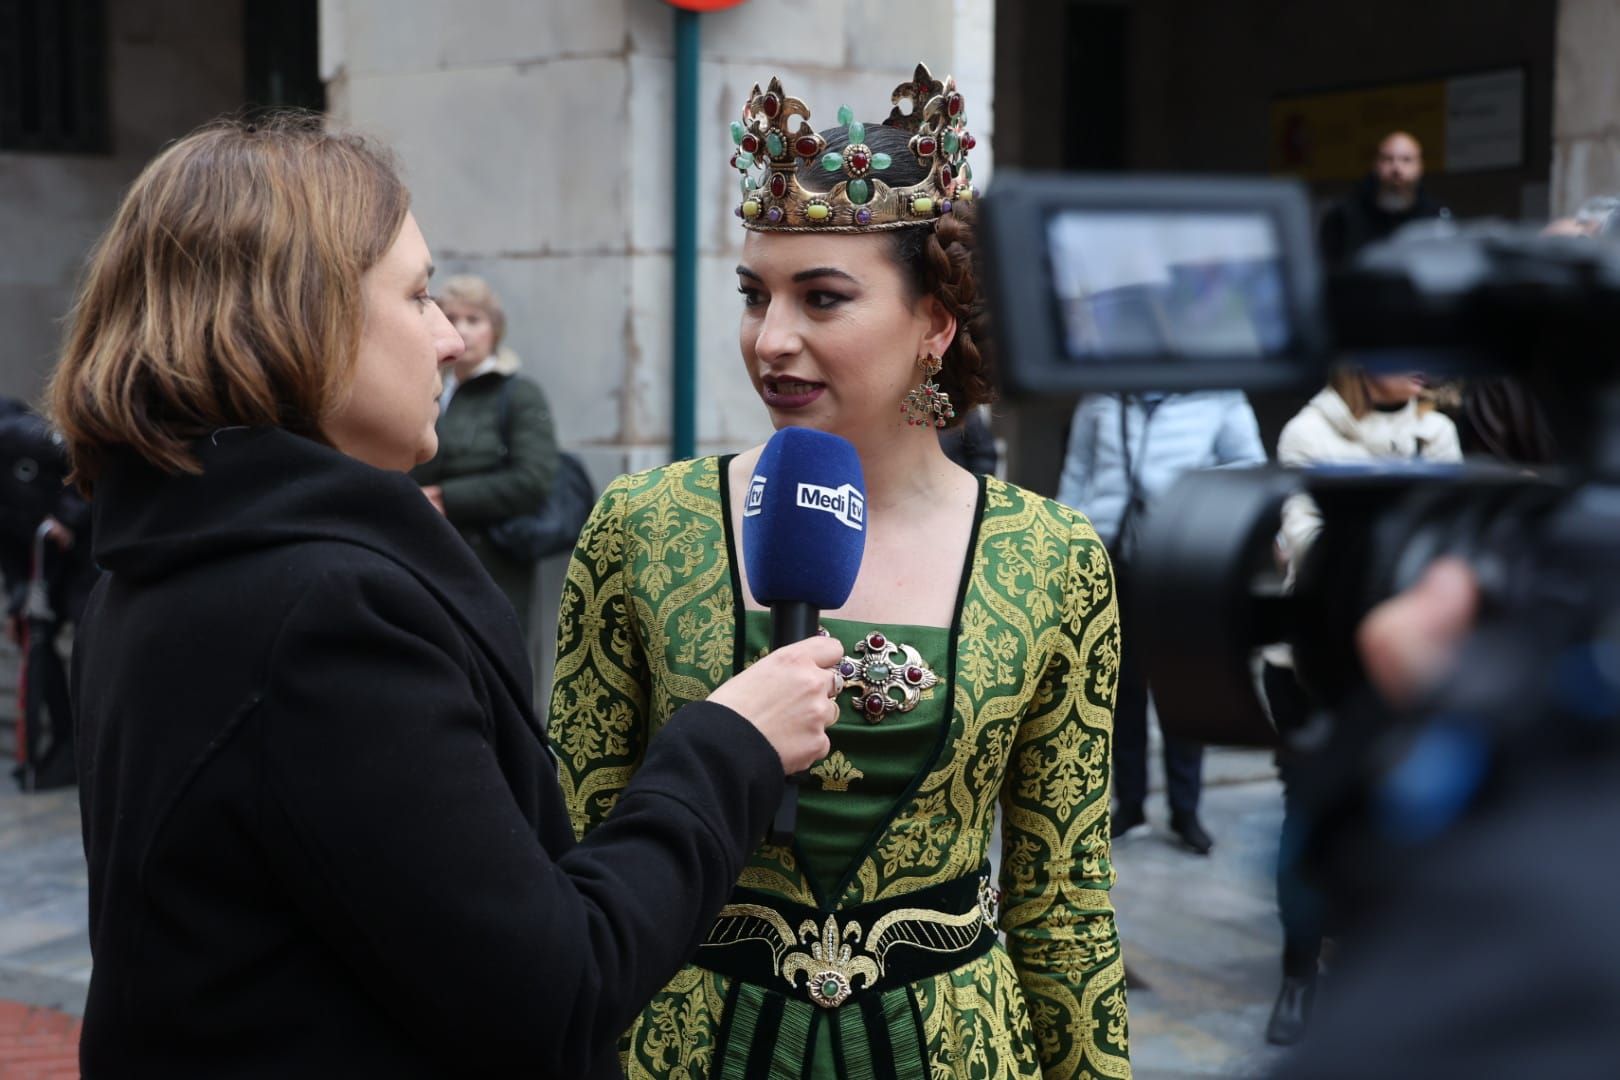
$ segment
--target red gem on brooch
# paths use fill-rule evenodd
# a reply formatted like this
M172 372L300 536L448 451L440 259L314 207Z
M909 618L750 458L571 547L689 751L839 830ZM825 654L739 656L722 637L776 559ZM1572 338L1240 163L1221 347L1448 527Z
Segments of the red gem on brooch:
M882 650L887 643L885 636L880 633L875 632L870 634L867 640L868 649L875 651Z
M904 675L905 681L915 686L923 681L924 673L921 667L913 665L906 668Z
M864 711L873 716L881 714L885 710L886 700L883 694L873 693L867 696L863 702Z

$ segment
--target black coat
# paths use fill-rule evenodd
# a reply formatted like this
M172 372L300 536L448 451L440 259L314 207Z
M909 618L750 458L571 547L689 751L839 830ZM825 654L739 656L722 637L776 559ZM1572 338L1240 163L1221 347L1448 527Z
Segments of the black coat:
M91 598L77 642L74 676L94 964L80 1053L86 1076L220 1077L514 1075L566 1078L619 1075L612 1044L630 1019L691 953L765 829L782 790L781 764L768 742L732 711L704 703L686 708L655 741L607 823L576 846L547 745L531 708L531 677L512 610L453 530L406 475L382 472L284 431L236 429L201 442L202 476L165 476L131 457L115 461L100 480L94 502L97 559L110 571Z
M1447 212L1420 183L1414 203L1403 211L1387 211L1378 204L1378 182L1375 174L1363 178L1346 198L1330 207L1321 224L1320 243L1323 258L1329 267L1343 266L1363 247L1388 237L1402 226L1412 221L1446 216Z

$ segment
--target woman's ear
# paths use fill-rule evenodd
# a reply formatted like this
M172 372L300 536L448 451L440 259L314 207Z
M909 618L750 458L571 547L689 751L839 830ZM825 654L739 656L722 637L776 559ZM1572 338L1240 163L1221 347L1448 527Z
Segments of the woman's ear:
M936 296L929 294L921 299L922 309L920 313L927 318L927 328L922 347L927 353L942 358L953 342L957 331L957 318L945 303Z

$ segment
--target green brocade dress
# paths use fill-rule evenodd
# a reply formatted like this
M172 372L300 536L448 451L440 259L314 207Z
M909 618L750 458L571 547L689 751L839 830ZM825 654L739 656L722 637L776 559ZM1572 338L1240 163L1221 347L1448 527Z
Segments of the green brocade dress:
M828 731L831 747L828 756L814 768L800 790L796 838L817 896L837 895L841 878L856 869L861 848L873 832L881 827L912 781L925 770L945 729L945 688L942 683L922 692L914 709L887 715L870 725L858 705L859 691L851 687L841 697L840 721ZM915 648L929 668L942 672L948 655L949 629L940 627L896 626L875 627L827 617L821 625L849 648L875 630ZM814 1080L840 1080L829 1024L820 1024L814 1032L809 1076ZM760 656L767 650L770 636L769 612L745 612L747 655Z
M831 729L832 751L802 787L796 843L760 845L744 867L738 890L839 918L865 905L893 905L981 874L1001 809L1000 939L973 959L882 993L886 1038L850 1049L874 1014L856 1012L859 992L834 1009L789 1001L809 1025L756 1025L765 998L781 1013L782 971L754 983L691 964L674 977L624 1036L623 1065L630 1080L646 1078L875 1076L909 1080L1129 1077L1124 970L1111 905L1107 794L1112 711L1119 657L1117 610L1108 558L1089 523L1070 509L993 479L982 480L978 516L950 630L890 621L880 627L823 619L849 651L874 629L914 648L939 680L912 708L868 725L847 692L840 723ZM563 591L550 722L564 792L581 836L608 815L652 735L679 706L702 698L765 651L769 615L744 611L722 459L707 458L619 478L605 491L573 554ZM895 1047L892 1058L874 1063L856 1058L883 1044ZM845 934L858 953L867 941Z

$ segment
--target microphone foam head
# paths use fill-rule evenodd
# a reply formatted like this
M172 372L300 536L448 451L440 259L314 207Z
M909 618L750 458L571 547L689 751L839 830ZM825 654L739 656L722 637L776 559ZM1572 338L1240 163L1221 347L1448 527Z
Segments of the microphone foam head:
M776 432L762 452L748 486L742 524L745 569L751 594L762 604L789 601L805 602L822 611L842 608L853 588L864 550L866 527L864 482L858 456L852 444L838 436L806 428L786 427Z

